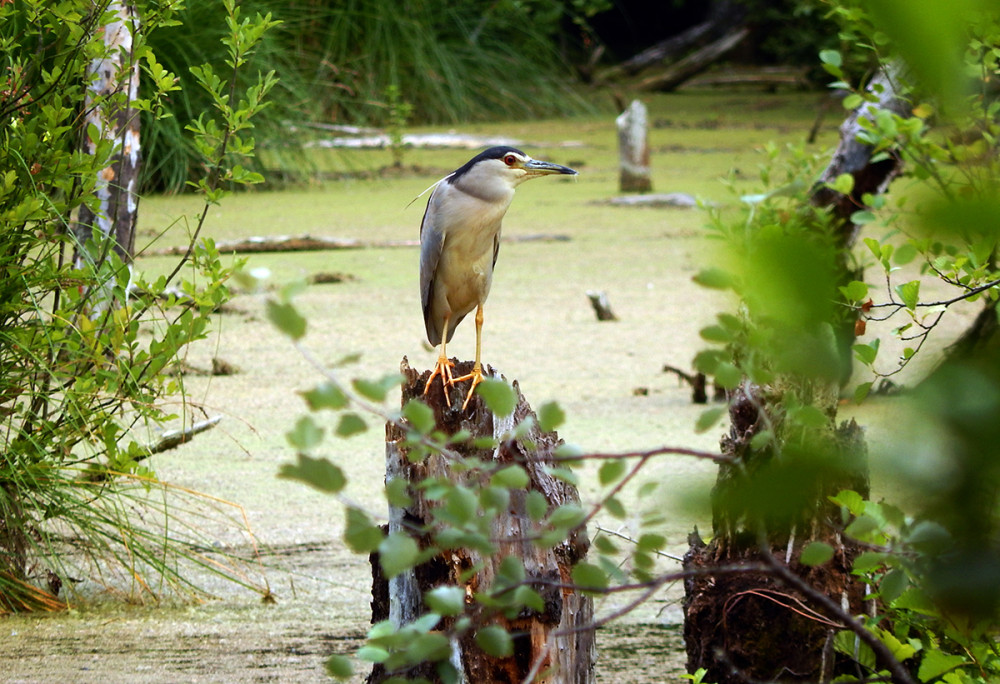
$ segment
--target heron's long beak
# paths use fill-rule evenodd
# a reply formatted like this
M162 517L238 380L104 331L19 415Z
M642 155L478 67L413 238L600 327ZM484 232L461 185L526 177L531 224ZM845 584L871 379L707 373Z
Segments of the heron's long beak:
M577 175L578 172L570 168L549 162L531 159L524 164L523 168L530 175L539 175L560 174Z

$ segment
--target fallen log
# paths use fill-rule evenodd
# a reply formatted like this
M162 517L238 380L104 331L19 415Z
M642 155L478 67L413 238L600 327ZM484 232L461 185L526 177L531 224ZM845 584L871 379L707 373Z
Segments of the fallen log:
M740 27L733 30L681 60L673 64L661 73L641 80L637 83L636 87L641 90L671 91L703 71L742 42L749 34L749 29L745 27Z
M704 404L708 402L707 383L707 376L701 372L695 372L689 373L676 367L668 365L664 365L662 371L666 373L672 373L678 376L678 378L692 387L692 403L699 404ZM713 383L713 401L726 401L726 396L725 389L716 383Z
M675 192L670 193L628 195L614 197L604 201L604 203L621 206L694 208L699 204L694 196L686 193Z
M217 242L216 247L220 253L230 254L237 253L268 253L379 248L419 247L419 240L366 240L306 235L298 236L276 235L274 236L256 236L238 240ZM502 241L506 243L535 242L561 242L570 241L570 236L563 234L530 234L526 235L503 236ZM146 249L136 256L143 257L184 255L187 250L187 246L174 246L157 249Z
M433 411L436 429L450 436L466 430L472 440L455 446L462 456L461 463L436 452L417 458L405 429L391 422L386 425L386 482L405 480L410 501L406 506L390 506L388 532L428 530L435 506L441 505L420 484L430 479L473 484L494 466L520 465L529 476L529 483L522 489L510 490L509 505L498 512L489 529L496 553L467 548L451 548L386 581L377 556L373 556L372 623L390 619L397 627L411 622L427 612L423 597L427 591L444 585L464 588L469 606L474 595L488 593L500 574L502 561L513 556L522 561L527 581L544 599L544 609L525 609L512 617L472 603L465 614L481 625L500 625L514 637L513 655L502 657L488 655L476 643L471 629L452 641L451 663L459 670L459 681L481 684L511 684L530 681L589 683L594 681L593 600L566 585L573 565L585 557L590 543L583 528L551 549L532 542L539 529L528 513L528 492L540 492L550 508L580 501L575 487L551 475L552 454L561 441L555 432L542 433L535 422L527 434L511 440L514 427L535 414L514 382L517 404L511 416L494 416L477 394L464 412L458 400L448 407L437 381L426 396L422 393L431 371L420 373L410 368L405 358L400 369L405 378L402 390L402 407L413 399L423 399ZM366 681L375 684L393 675L377 664ZM437 680L432 666L426 670L410 669L406 676ZM453 370L456 377L471 372L472 362L457 362ZM481 437L492 437L498 446L478 447L473 443ZM464 396L470 382L465 380L453 390L454 397ZM429 532L417 539L423 549L433 544ZM444 618L442 629L447 629L457 617ZM496 370L486 366L487 376L500 377ZM468 467L469 463L480 463L486 470Z
M690 49L699 47L706 42L718 37L733 27L744 22L746 11L741 4L728 0L710 2L705 20L640 52L617 65L602 71L597 77L597 82L605 82L618 79L624 75L633 76L657 64L673 60Z

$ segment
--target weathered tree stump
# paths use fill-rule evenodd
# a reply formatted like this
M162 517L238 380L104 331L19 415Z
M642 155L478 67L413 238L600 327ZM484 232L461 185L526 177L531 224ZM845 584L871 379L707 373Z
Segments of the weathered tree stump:
M609 299L605 291L588 290L586 294L593 308L598 321L617 321L618 317L614 313L611 307Z
M527 488L511 492L509 508L494 520L491 533L498 550L488 557L472 549L452 549L386 582L377 560L373 555L373 622L390 618L397 626L408 623L427 611L422 599L425 592L440 585L465 586L468 596L487 590L493 585L501 562L510 555L521 559L528 577L541 580L534 586L546 603L543 612L525 610L513 619L487 614L484 608L468 601L469 615L475 620L504 627L514 638L514 654L505 658L489 656L476 645L471 632L453 645L452 662L461 673L462 681L480 684L519 683L524 681L592 683L595 646L593 630L587 628L593 621L593 599L567 588L572 566L586 555L589 543L585 528L576 532L566 541L553 548L541 548L530 541L538 529L525 510L528 491L542 492L551 507L580 501L574 486L552 477L546 466L561 440L555 432L542 433L535 425L522 439L510 440L511 430L533 412L514 382L518 402L512 416L496 417L476 394L464 412L460 408L469 382L462 382L452 391L452 406L447 405L437 380L427 395L422 395L430 370L421 374L409 367L405 357L400 369L406 378L402 390L402 404L421 397L434 411L437 429L449 435L465 430L474 438L493 437L500 446L493 448L475 448L471 441L455 444L454 451L467 458L498 465L519 464L531 478ZM430 520L435 502L425 499L422 490L414 486L430 476L472 484L482 473L452 468L451 460L435 452L417 462L410 462L405 430L389 422L386 428L386 481L403 479L410 483L411 506L390 508L389 532L418 528ZM367 681L381 682L389 675L377 664ZM455 377L471 372L472 362L456 362ZM436 682L437 676L431 667L421 672L410 671L407 676L424 676ZM487 366L486 375L499 378L497 371ZM418 541L425 547L431 542L426 537ZM480 568L468 577L470 568Z
M776 573L764 569L737 573L713 572L715 568L761 565L760 531L765 529L773 560L803 580L815 593L830 597L851 615L864 614L870 606L865 601L865 585L852 575L853 560L863 549L862 545L839 534L840 508L825 497L846 488L868 496L867 455L861 428L851 420L831 431L827 462L811 472L798 472L776 463L771 449L752 450L749 442L765 424L764 413L771 411L774 398L758 387L745 381L730 398L731 431L722 441L722 453L735 459L732 464L721 465L713 493L713 540L706 546L696 533L691 536L683 567L692 573L685 581L685 642L690 673L705 667L705 680L721 684L744 684L748 681L828 681L840 671L833 649L833 636L845 627L815 604L814 598L783 581ZM832 546L835 557L820 566L808 567L798 561L803 548L816 540ZM782 499L786 504L762 516L758 502L761 498Z
M652 188L650 173L650 153L648 143L648 120L646 107L638 100L634 100L616 120L619 144L620 188L621 192L650 192Z

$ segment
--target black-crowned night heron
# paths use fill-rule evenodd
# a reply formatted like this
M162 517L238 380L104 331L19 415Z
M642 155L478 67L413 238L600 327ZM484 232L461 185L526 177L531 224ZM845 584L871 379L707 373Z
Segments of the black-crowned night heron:
M559 165L533 159L520 150L506 146L497 146L484 151L437 183L428 201L421 226L420 284L423 312L428 340L434 346L440 345L440 354L425 387L424 394L428 392L435 377L441 377L445 398L450 407L448 388L458 382L471 379L472 383L463 405L464 411L476 386L482 381L481 342L484 303L489 293L499 245L502 220L513 198L516 186L529 179L550 174L577 174L575 170ZM451 370L454 364L447 358L445 349L460 321L476 308L476 350L473 371L467 375L455 378Z

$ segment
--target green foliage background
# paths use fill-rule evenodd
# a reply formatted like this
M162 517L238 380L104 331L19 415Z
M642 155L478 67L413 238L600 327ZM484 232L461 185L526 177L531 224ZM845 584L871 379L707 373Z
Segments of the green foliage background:
M273 71L281 77L270 107L258 120L258 137L268 148L270 169L300 179L308 175L305 157L296 150L302 138L292 131L293 125L313 122L387 127L393 125L393 98L407 105L413 123L434 123L549 116L584 111L591 107L574 86L575 80L565 55L556 48L564 17L578 15L577 9L555 1L501 2L427 0L401 3L389 0L345 0L341 2L247 0L241 3L244 13L270 13L280 24L263 37L240 78L243 85L260 72ZM199 162L184 134L184 127L211 104L197 87L188 66L220 59L219 33L224 25L224 10L219 2L176 3L176 25L151 35L149 45L161 63L178 77L181 89L162 102L164 116L144 117L146 157L145 184L150 189L180 191ZM584 12L593 3L582 3Z
M85 204L98 207L95 186L121 143L104 136L79 115L86 105L104 113L133 109L157 115L159 103L175 86L144 38L173 19L171 8L150 3L142 28L133 32L134 57L142 61L153 86L145 99L130 99L127 88L105 95L88 91L87 69L120 48L105 44L103 27L118 17L107 6L79 0L56 3L30 2L0 4L0 39L6 67L0 74L0 283L4 295L0 305L0 611L58 607L59 586L66 577L131 584L137 595L157 597L162 588L192 589L184 564L212 568L238 582L251 583L223 558L210 558L198 548L197 528L173 519L175 499L144 463L150 452L143 435L174 418L164 399L184 393L180 379L170 371L187 345L207 335L210 314L227 299L231 269L223 266L211 240L195 242L209 205L222 199L223 187L260 181L236 162L253 156L252 123L274 81L259 74L242 87L236 78L261 35L273 24L268 17L242 17L232 2L225 3L218 61L193 70L210 104L187 129L188 144L201 163L193 185L206 201L185 255L169 274L148 282L117 255L109 238L95 230L92 239L79 243L73 227L77 210ZM190 514L206 501L193 495L184 505ZM81 151L85 136L98 144L94 155ZM190 280L176 277L186 265Z

